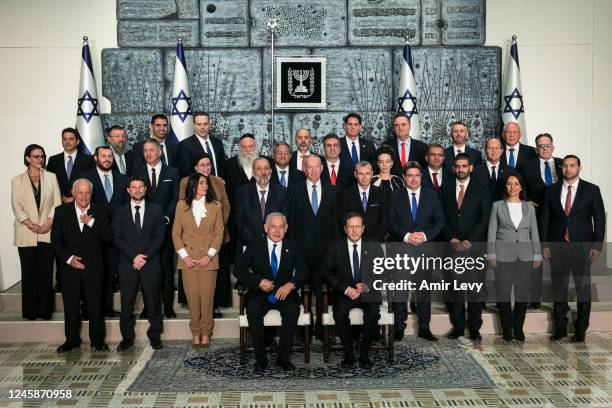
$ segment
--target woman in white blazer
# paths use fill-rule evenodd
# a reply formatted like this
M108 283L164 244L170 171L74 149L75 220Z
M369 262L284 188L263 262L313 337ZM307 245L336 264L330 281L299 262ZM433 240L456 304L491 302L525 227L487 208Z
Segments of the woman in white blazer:
M50 233L55 208L61 204L61 195L55 174L45 171L46 155L42 147L34 143L26 147L24 154L24 163L27 168L25 172L14 177L11 182L11 195L13 212L15 216L14 229L14 245L18 247L21 266L22 282L22 314L24 319L33 320L39 318L47 320L51 319L53 308L53 298L52 281L54 256L50 241Z
M489 265L495 269L495 284L503 339L507 341L514 339L521 341L525 339L523 328L527 308L528 286L533 277L533 269L539 267L542 261L541 249L535 210L532 204L523 199L525 185L522 176L517 173L511 173L505 176L505 190L504 199L493 203L488 230L488 243L487 256ZM512 288L514 288L514 311L510 303Z

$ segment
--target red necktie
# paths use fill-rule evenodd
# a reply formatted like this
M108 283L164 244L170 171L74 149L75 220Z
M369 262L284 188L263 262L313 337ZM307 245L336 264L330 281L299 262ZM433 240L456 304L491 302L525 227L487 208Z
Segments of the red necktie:
M331 164L332 169L330 179L332 187L333 186L337 185L336 184L337 177L335 169L335 164Z
M458 195L457 202L458 209L460 209L462 205L464 198L464 185L462 184L460 184L460 191Z
M568 184L568 190L566 196L564 210L567 217L569 217L571 210L571 190L572 186ZM570 241L568 228L566 228L564 235L564 239L567 243L568 242Z
M433 183L434 191L438 192L437 191L439 190L439 186L438 177L437 179L438 172L434 172L432 173L433 177Z
M300 169L299 170L303 172L305 172L304 169L304 158L308 155L300 155L300 156L302 160L302 165Z
M405 165L407 160L406 155L406 144L407 143L403 142L401 144L401 159L402 169Z

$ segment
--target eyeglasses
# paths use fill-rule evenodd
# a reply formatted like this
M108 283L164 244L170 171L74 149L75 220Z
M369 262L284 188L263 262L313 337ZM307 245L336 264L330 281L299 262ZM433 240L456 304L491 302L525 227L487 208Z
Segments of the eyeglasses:
M551 144L543 144L535 146L539 149L543 150L548 149L550 149L554 146Z
M292 153L288 151L286 152L276 152L275 155L282 156L290 156L291 154Z

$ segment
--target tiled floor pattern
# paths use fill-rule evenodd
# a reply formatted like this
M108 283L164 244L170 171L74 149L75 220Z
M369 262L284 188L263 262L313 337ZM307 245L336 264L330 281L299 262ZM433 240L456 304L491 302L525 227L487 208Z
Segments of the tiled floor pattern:
M327 391L231 392L224 392L203 394L145 393L114 395L116 388L124 379L148 345L140 343L130 352L119 354L113 351L106 353L92 353L85 344L81 350L62 355L55 354L56 344L27 343L17 344L0 344L0 406L19 407L50 407L54 406L75 407L201 407L212 406L235 407L275 406L292 407L448 407L612 407L612 333L588 333L587 343L577 345L564 341L552 344L545 335L530 336L524 344L509 344L494 336L486 336L481 344L471 346L477 359L481 361L499 386L492 389L428 389ZM71 390L73 398L64 400L9 400L9 390L22 388L56 390Z

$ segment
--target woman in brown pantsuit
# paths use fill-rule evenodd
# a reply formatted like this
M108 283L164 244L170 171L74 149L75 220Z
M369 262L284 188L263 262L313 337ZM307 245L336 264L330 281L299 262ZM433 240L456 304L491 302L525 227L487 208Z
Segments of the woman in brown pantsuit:
M213 189L209 187L209 178L199 174L194 174L188 178L185 200L178 200L172 234L174 246L179 256L177 268L183 270L183 282L188 302L190 317L190 328L193 337L192 344L194 348L199 346L208 347L210 342L214 321L213 316L213 304L217 271L219 267L218 252L221 246L223 238L223 216L221 206L217 201Z

